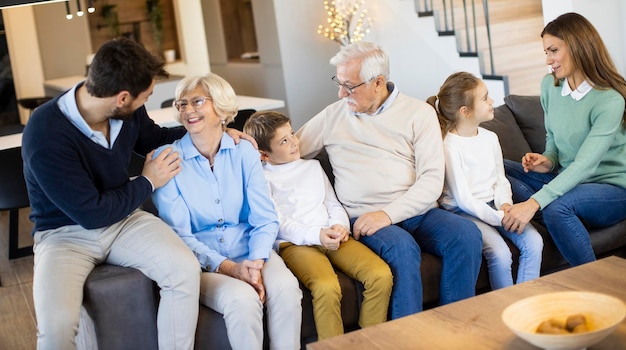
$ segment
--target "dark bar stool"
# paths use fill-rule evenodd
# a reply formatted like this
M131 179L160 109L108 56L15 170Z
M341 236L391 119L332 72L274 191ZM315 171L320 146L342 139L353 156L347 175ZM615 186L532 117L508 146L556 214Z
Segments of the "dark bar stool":
M256 110L252 109L240 109L234 119L234 121L228 124L227 127L236 129L240 131L243 131L243 127L245 123L250 116L256 112Z
M46 96L40 96L42 97L38 97L22 98L17 100L18 104L24 108L30 110L30 114L32 115L32 113L36 108L52 99L52 97Z
M17 147L0 151L0 164L2 164L2 170L0 170L0 211L9 211L9 259L13 259L31 255L33 252L32 246L23 247L19 248L19 232L18 228L19 218L19 209L29 207L30 205L23 173L23 164L21 154L21 148Z

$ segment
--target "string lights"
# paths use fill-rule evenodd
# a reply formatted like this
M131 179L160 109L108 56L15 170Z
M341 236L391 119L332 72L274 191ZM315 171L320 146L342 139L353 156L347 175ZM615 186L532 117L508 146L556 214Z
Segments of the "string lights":
M361 41L369 31L374 21L368 15L367 11L364 7L365 0L324 0L324 7L328 14L327 25L319 25L317 32L327 38L337 42L342 46L354 42Z

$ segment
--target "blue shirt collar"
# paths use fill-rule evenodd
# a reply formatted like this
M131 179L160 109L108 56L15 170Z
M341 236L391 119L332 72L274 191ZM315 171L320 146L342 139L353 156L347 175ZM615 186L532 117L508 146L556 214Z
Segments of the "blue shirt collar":
M84 81L77 84L59 98L57 104L62 112L75 127L94 142L106 148L112 148L121 130L123 124L123 120L109 119L110 129L110 145L103 133L93 131L81 115L78 109L76 101L76 90L85 83Z
M389 81L386 85L387 89L390 93L390 94L380 107L372 114L364 113L357 113L359 112L353 113L358 116L361 115L375 116L381 113L387 109L391 106L399 94L399 90L395 88L395 84L394 83Z
M190 134L186 133L180 140L180 144L182 152L182 158L185 160L191 159L197 157L203 157L193 143ZM233 139L224 131L220 142L220 148L218 151L218 155L221 150L226 149L235 148L235 144Z

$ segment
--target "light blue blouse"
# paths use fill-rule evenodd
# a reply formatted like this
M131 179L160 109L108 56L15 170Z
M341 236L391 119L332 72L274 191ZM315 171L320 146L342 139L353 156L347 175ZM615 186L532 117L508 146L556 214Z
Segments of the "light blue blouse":
M231 137L224 133L221 140L220 148L215 158L213 171L211 170L208 159L201 155L193 144L189 134L172 144L173 149L179 152L182 160L182 171L165 185L154 192L153 200L161 218L174 229L195 254L203 268L213 272L226 258L238 262L243 260L267 259L278 232L278 220L263 172L258 151L248 142L243 140L237 146ZM155 153L155 158L166 146L162 146Z

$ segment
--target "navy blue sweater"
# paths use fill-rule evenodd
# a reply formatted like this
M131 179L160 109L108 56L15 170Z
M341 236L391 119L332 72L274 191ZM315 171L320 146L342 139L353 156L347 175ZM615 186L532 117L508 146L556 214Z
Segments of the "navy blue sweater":
M158 127L148 116L144 106L134 112L131 120L125 121L112 149L107 149L95 143L77 129L59 109L56 98L37 109L32 115L24 129L22 141L22 154L24 161L24 174L31 206L31 220L35 223L33 232L77 224L87 229L101 228L114 224L127 216L147 199L151 192L150 182L142 176L130 181L128 168L133 150L142 155L161 145L170 143L184 135L185 130L181 128L171 129Z

